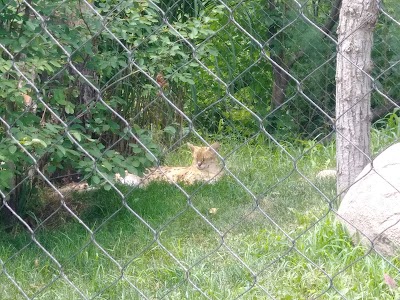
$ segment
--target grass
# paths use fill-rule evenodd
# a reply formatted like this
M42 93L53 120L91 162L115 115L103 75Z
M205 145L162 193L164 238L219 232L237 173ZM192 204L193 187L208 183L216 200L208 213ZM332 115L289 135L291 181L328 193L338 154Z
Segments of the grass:
M131 189L119 185L124 198L114 191L97 190L74 196L67 206L79 208L76 215L85 225L70 215L66 208L60 206L58 212L36 228L33 236L19 226L9 233L1 232L0 241L0 299L24 299L16 284L29 297L37 299L80 299L84 297L99 299L206 299L206 296L212 299L326 299L394 299L400 296L399 289L391 289L384 283L383 275L388 274L396 280L400 278L398 271L400 263L397 257L389 261L352 243L330 208L336 208L335 184L332 180L316 181L315 174L321 169L334 166L334 148L309 141L302 150L289 145L284 149L268 146L258 140L237 148L233 144L223 143L222 151L227 168L234 176L226 175L218 184L183 186L184 193L174 186L166 183L155 183L144 189ZM171 165L190 161L190 153L183 147L165 159Z

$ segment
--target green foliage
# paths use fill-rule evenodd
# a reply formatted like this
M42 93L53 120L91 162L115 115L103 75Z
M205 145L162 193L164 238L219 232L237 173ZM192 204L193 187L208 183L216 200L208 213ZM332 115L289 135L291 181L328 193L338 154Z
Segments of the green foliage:
M159 151L150 133L154 126L163 131L172 139L178 134L171 132L171 128L176 128L177 119L169 114L171 110L159 95L160 90L147 76L154 78L162 72L170 87L186 86L194 83L190 71L199 66L194 62L188 63L191 50L180 40L182 36L193 41L202 41L213 32L208 25L212 20L203 14L174 20L174 30L164 23L157 7L145 1L104 1L93 2L100 16L94 14L85 4L78 1L36 1L35 10L45 18L45 27L41 20L35 17L23 3L13 2L4 6L0 13L2 29L0 33L2 44L7 51L0 49L0 65L2 76L0 87L0 99L4 104L0 109L0 113L10 128L3 126L0 132L0 160L10 164L2 166L0 177L0 190L14 190L14 175L25 177L35 164L48 179L54 174L72 169L80 173L94 185L102 184L117 172L121 173L125 169L134 174L141 174L144 169L154 164ZM23 98L28 95L32 97L31 106L27 106ZM197 50L198 55L204 55L207 44ZM102 26L103 22L107 24L107 31Z
M202 70L195 78L196 85L191 90L194 100L190 108L198 126L204 128L206 132L231 135L235 132L239 136L249 137L259 130L261 118L264 127L279 140L289 139L316 137L320 132L327 133L331 129L326 127L322 114L309 102L312 101L333 117L334 105L334 61L326 62L335 50L335 44L324 38L320 31L299 17L299 7L279 1L269 1L270 4L258 1L247 1L236 6L233 15L241 28L232 23L229 11L223 7L216 11L215 20L212 26L215 32L210 41L213 47L209 50L209 55L202 60L208 70ZM288 84L282 88L285 95L282 107L275 111L271 102L273 87L279 80L273 72L272 60L287 70L300 85L289 78ZM303 7L308 17L319 24L325 21L332 6L318 2L318 13L314 15L309 14L310 2ZM245 29L255 40L248 36L244 31ZM304 95L297 93L300 87ZM220 132L222 122L224 130Z
M324 169L335 168L335 160L331 158L336 157L336 152L335 143L331 142L327 143L326 145L317 140L319 139L317 138L311 140L297 140L295 144L301 151L299 155L302 159L307 160L311 164L311 168L317 168Z
M383 118L377 121L373 124L372 129L371 140L373 149L371 150L373 154L379 153L392 144L398 142L400 134L400 110L397 108L393 110L393 112L388 114Z
M400 69L397 63L399 59L399 53L395 49L400 46L400 41L398 37L400 33L399 27L391 18L384 14L380 14L375 30L374 37L374 45L372 55L374 66L372 72L372 76L376 78L375 83L377 87L386 97L382 97L378 94L373 94L372 101L372 105L374 108L388 105L387 97L396 102L399 97L400 91L398 83L400 79ZM400 12L397 1L385 1L384 10L391 15L398 16Z

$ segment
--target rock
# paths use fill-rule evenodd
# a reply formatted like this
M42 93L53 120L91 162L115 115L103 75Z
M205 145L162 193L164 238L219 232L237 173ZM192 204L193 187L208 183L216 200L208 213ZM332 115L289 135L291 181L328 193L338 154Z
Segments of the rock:
M327 170L323 170L317 173L316 178L319 179L325 179L336 178L336 170L332 169L325 169Z
M356 179L355 183L351 186L343 199L338 210L338 218L346 227L353 238L368 247L373 246L379 252L383 254L393 256L400 248L400 142L388 148L374 159L372 165L368 164L359 175Z

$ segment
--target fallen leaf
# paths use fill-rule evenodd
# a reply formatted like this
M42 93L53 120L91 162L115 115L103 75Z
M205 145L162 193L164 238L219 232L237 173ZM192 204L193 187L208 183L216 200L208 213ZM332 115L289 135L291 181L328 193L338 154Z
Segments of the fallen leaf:
M209 211L210 214L216 214L218 210L218 208L210 208Z
M392 277L385 273L384 276L384 281L389 287L393 289L397 288L397 284L395 280Z

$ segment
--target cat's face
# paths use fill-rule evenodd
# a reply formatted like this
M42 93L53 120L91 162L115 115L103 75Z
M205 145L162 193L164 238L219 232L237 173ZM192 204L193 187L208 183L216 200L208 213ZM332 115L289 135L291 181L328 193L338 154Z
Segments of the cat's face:
M192 165L196 166L199 170L203 170L208 168L212 165L215 165L218 161L218 157L216 153L215 152L216 150L217 152L220 147L220 143L215 143L210 146L212 147L203 147L195 146L189 143L188 142L188 147L191 149L193 158ZM214 149L215 151L212 150Z

